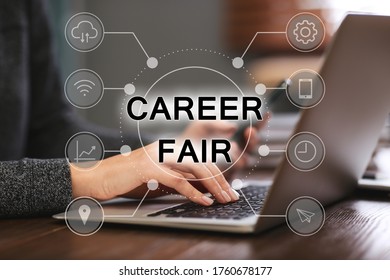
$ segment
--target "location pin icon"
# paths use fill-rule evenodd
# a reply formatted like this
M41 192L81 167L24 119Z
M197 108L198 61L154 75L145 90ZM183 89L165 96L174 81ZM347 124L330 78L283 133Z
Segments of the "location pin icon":
M78 211L82 221L85 226L86 224L86 223L90 215L91 211L90 207L87 205L82 205L79 207L79 211Z

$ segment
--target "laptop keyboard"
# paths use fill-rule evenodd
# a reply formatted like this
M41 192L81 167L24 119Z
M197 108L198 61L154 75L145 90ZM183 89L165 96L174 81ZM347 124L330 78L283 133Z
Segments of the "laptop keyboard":
M228 219L239 220L254 215L255 213L259 213L263 205L265 197L267 193L268 187L249 186L241 190L244 196L240 193L240 199L236 202L225 204L215 203L209 207L205 207L191 202L185 203L177 206L153 213L147 215L150 217L157 217L163 215L166 217L200 218L221 219Z

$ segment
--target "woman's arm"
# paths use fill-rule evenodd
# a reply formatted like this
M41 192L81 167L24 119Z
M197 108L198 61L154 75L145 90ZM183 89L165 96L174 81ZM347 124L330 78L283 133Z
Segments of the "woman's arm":
M17 161L0 162L0 217L35 216L52 214L63 211L71 200L72 196L70 173L69 167L65 159L42 160L25 159Z

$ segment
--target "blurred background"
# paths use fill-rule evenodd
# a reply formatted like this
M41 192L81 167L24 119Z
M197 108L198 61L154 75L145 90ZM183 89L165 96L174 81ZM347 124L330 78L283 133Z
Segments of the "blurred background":
M52 22L58 56L63 80L76 69L88 68L98 72L107 87L122 87L134 78L146 65L145 56L134 38L123 36L107 36L97 50L86 53L80 53L72 49L66 42L64 36L64 28L68 19L76 13L87 11L98 16L103 23L106 31L134 31L144 47L151 56L159 57L171 51L190 48L201 48L218 51L232 57L241 56L256 32L263 31L285 31L286 25L292 16L300 12L310 12L319 16L324 22L327 32L324 43L316 51L302 54L291 47L284 36L276 35L258 36L245 56L245 66L253 75L255 80L260 81L269 87L277 86L281 80L288 78L296 70L304 68L319 70L323 52L345 14L350 11L369 13L390 14L390 1L381 0L254 0L144 0L49 0L50 17ZM118 115L108 113L107 108L113 108L123 101L122 94L106 93L97 106L87 110L76 109L80 115L103 126L118 128ZM286 112L273 120L272 140L280 145L284 144L297 118L296 113ZM217 88L219 79L204 79L200 82L207 88ZM180 64L185 58L179 55L170 57L171 64ZM178 87L182 88L192 79L181 76ZM235 77L250 86L248 74ZM201 65L201 56L197 61ZM384 137L388 137L388 133L384 132ZM283 102L288 102L286 97Z
M123 86L145 66L145 57L134 39L130 37L114 37L106 38L98 49L89 53L79 53L70 48L63 35L64 26L69 18L76 13L86 11L96 14L104 24L106 31L131 31L135 32L148 53L157 57L171 51L186 48L205 48L222 52L234 57L242 54L255 33L259 31L284 31L290 18L298 12L308 11L318 15L323 19L328 32L326 40L315 53L300 53L291 48L284 36L270 35L265 38L258 36L245 57L245 66L261 81L268 86L274 86L300 68L311 68L315 70L320 67L322 52L346 12L351 11L382 13L390 13L390 2L385 0L259 0L163 0L48 0L56 41L56 45L63 79L76 69L86 67L93 69L101 75L107 87ZM117 118L101 114L99 108L91 109L78 111L85 117L104 126L117 127ZM108 108L117 102L118 95L104 97L99 107Z

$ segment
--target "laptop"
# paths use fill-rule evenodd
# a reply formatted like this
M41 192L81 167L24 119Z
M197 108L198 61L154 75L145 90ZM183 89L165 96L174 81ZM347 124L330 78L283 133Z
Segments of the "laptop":
M302 206L296 208L296 221L288 221L289 216L288 211L292 203L300 198L308 198L320 205L328 205L344 198L356 188L358 180L363 174L375 148L390 108L390 97L388 83L390 72L390 17L372 15L350 14L346 16L327 51L326 58L320 73L326 85L325 97L317 106L303 111L293 133L309 132L318 136L322 141L326 151L321 164L313 170L303 172L294 168L285 157L279 165L272 182L267 183L255 181L246 182L240 191L241 197L238 202L223 205L218 203L210 207L203 207L173 196L141 201L117 200L103 203L104 213L104 222L109 223L144 225L239 233L251 233L264 231L281 224L292 224L296 222L309 224L318 213ZM66 215L62 213L53 216L58 219L64 219ZM322 223L326 217L323 212Z

